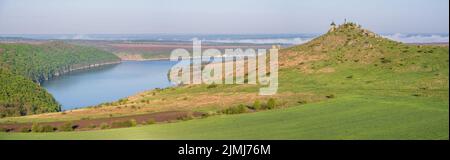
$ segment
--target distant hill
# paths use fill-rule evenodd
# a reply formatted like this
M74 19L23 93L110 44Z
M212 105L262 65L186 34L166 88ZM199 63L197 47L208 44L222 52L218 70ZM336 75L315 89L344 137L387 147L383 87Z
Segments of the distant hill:
M120 61L118 57L111 53L97 49L92 47L88 47L72 45L61 42L52 42L40 44L26 44L18 43L0 44L0 85L0 117L24 115L40 113L60 111L60 106L46 90L37 84L51 78L74 70L87 68L105 64L116 63Z
M423 45L413 45L401 43L384 38L354 23L347 23L336 27L325 34L305 44L284 49L280 53L280 66L286 68L295 67L307 73L320 72L329 72L338 68L343 65L370 66L395 72L417 72L434 71L437 69L445 69L448 64L448 47Z

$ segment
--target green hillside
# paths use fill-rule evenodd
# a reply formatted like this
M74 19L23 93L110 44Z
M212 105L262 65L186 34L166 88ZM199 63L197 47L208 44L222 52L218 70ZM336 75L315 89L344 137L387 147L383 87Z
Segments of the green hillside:
M30 80L22 76L9 73L9 72L0 68L0 81L1 85L0 90L0 117L11 116L18 116L30 114L35 114L48 112L52 112L61 111L60 107L54 99L46 90Z
M88 65L109 62L114 62L119 61L118 57L110 53L90 47L86 47L70 45L62 42L51 42L42 44L21 44L17 43L11 44L0 44L0 117L11 116L16 116L61 111L60 106L46 90L37 84L54 76L66 72L71 69Z
M340 97L329 101L295 106L285 109L281 109L262 112L233 115L223 115L181 122L141 126L129 128L76 132L32 133L0 133L0 139L127 139L262 139L302 139L306 140L317 139L337 140L342 139L394 139L398 140L417 139L448 139L448 104L437 102L424 103L427 99L419 99L409 96L397 96L393 97L361 95L345 96ZM435 105L430 107L427 105Z
M385 39L352 23L347 23L305 44L280 50L279 89L277 95L273 96L278 104L284 104L277 109L232 115L216 115L205 118L173 123L166 123L128 128L79 132L37 133L0 133L0 139L449 139L449 47L409 45ZM119 106L114 105L84 110L90 112L111 110L117 112L116 108L132 105L143 110L154 108L161 110L156 104L162 106L173 101L180 101L176 104L197 103L196 107L181 109L197 111L220 111L219 104L228 104L233 107L239 104L250 105L259 97L251 96L251 93L257 94L259 86L253 85L219 85L213 88L206 85L196 85L158 91L150 91L132 97ZM52 121L52 117L37 118L27 117L7 120L24 122L37 121ZM65 116L51 115L63 119ZM76 117L75 113L66 115ZM208 105L202 106L206 100ZM196 96L202 97L196 100Z
M36 82L40 82L48 79L52 77L57 73L61 73L71 68L75 68L93 64L119 61L118 57L108 52L91 47L80 46L72 45L61 42L51 42L37 45L33 44L0 44L0 50L3 52L0 55L0 67L4 68L8 68L11 72L22 75L31 79Z

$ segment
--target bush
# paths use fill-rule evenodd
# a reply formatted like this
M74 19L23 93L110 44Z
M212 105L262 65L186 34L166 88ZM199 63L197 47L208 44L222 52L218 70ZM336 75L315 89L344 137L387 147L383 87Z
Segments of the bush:
M222 113L227 114L235 114L246 113L248 110L248 108L242 104L239 105L235 107L228 108L224 110L221 111Z
M32 132L39 132L39 129L40 127L38 123L33 123L31 129Z
M176 119L186 121L188 120L192 120L194 118L192 114L193 113L188 113L188 114L181 116Z
M121 99L117 102L120 104L124 104L129 100L126 98L122 98L124 99Z
M50 125L43 125L45 126L41 126L41 132L53 132L57 129L56 128Z
M416 93L415 94L411 94L413 95L411 96L420 97L420 94Z
M252 106L254 110L260 110L261 108L261 103L258 99L254 101L253 106Z
M298 104L306 104L308 102L304 100L300 100L299 102L298 100Z
M202 114L202 118L206 118L211 116L216 115L217 112L209 111L207 112Z
M136 126L137 125L137 121L135 119L131 119L130 122L132 127Z
M5 128L0 128L0 132L9 132L9 129Z
M92 118L88 117L82 117L81 120L90 120Z
M58 131L73 131L75 127L72 122L66 122L58 128Z
M383 63L391 63L391 60L387 59L383 57L384 58L380 58L382 64Z
M267 109L270 109L268 110L273 109L276 107L276 103L275 99L271 98L267 101Z
M87 127L93 129L97 127L95 124L91 124Z
M25 127L23 127L23 129L22 127L20 131L24 133L27 133L31 131L31 128Z
M128 127L132 127L136 126L137 122L135 121L137 120L132 119L125 121L113 122L112 125L113 128L119 128Z
M146 123L146 124L151 125L151 124L155 124L156 122L153 118L149 118Z
M56 128L50 125L41 125L37 123L33 123L31 130L33 132L53 132L57 129Z
M329 94L331 95L327 95L326 98L332 99L330 98L335 98L335 95L333 94Z
M213 83L209 85L208 84L207 89L216 88L217 86L217 84Z
M105 123L101 123L103 124L100 124L100 128L102 129L106 129L110 128L109 124Z

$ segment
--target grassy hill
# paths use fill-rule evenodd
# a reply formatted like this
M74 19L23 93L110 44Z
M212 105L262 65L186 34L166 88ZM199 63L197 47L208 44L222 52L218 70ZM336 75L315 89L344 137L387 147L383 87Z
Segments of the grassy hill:
M185 110L218 113L223 109L240 105L252 106L256 100L266 103L268 98L276 99L278 109L233 115L222 114L184 122L155 124L129 128L80 132L34 133L0 133L0 139L448 139L449 132L449 69L449 52L447 47L408 45L383 38L352 23L339 26L336 30L325 34L305 44L280 50L279 93L269 97L257 96L259 86L251 85L218 85L214 87L203 85L188 86L144 92L121 101L63 114L47 114L38 116L3 119L3 122L20 122L74 120L89 117L121 116L127 114L135 114L176 110Z
M118 57L110 53L90 47L75 46L60 42L52 42L40 44L24 44L20 43L0 44L0 117L11 116L17 116L42 113L61 111L60 106L46 90L38 85L40 82L80 67L107 62L115 62L119 61Z

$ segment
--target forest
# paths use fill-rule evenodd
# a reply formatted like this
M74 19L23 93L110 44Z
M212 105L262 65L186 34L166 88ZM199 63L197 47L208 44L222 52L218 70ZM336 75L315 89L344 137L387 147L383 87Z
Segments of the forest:
M119 62L120 60L118 57L111 53L91 47L81 46L68 44L64 42L49 42L41 44L7 43L0 44L0 117L13 116L18 116L42 113L60 111L61 107L52 96L43 88L39 85L41 82L76 69L85 68L97 64Z
M36 82L42 82L71 69L77 68L94 64L120 61L118 57L108 52L91 47L73 45L57 41L37 45L35 44L23 44L19 43L13 44L0 44L0 68L8 68L13 73L27 77Z

